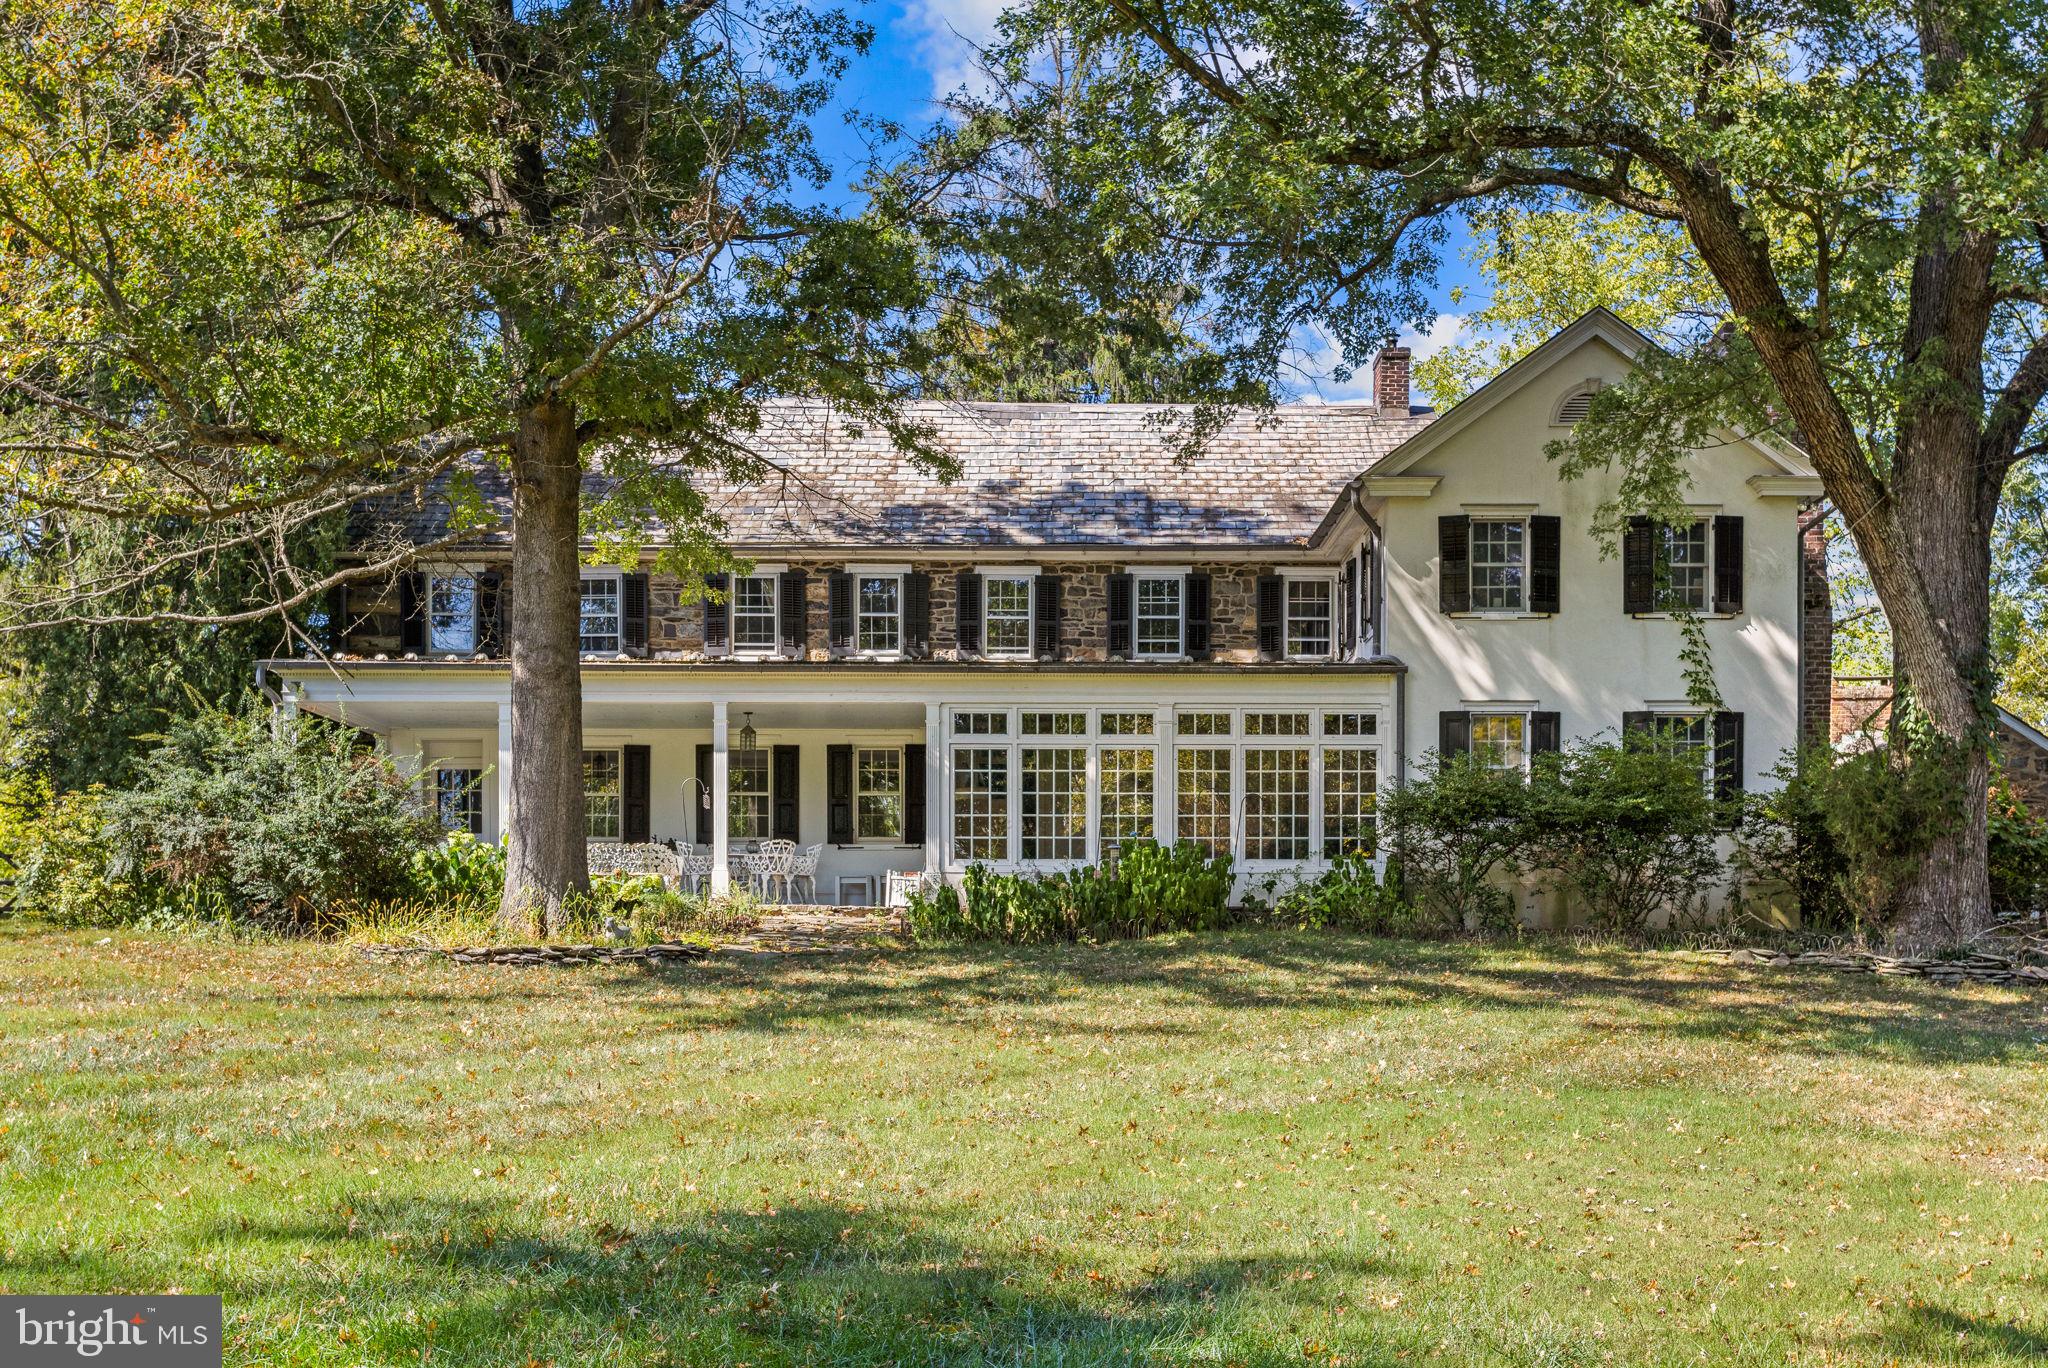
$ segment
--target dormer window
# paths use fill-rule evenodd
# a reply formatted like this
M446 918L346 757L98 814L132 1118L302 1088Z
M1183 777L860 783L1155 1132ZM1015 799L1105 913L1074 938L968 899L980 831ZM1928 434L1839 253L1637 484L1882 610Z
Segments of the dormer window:
M856 627L856 649L863 653L896 654L902 651L902 576L863 573L856 577L857 620Z
M1134 616L1134 648L1136 656L1154 658L1179 657L1185 653L1182 633L1184 580L1180 574L1164 575L1135 572L1133 576Z
M1291 659L1328 657L1332 653L1334 637L1334 582L1326 578L1302 578L1288 577L1285 586L1285 653Z
M432 573L428 578L429 651L436 653L469 653L476 649L477 586L475 577L467 572Z

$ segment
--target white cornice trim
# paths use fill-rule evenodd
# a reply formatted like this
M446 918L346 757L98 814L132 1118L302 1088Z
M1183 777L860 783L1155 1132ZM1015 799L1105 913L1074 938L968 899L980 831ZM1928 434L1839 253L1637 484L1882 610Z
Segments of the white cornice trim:
M1760 498L1818 498L1824 495L1823 481L1818 476L1760 474L1749 478L1746 483Z
M1393 498L1425 498L1432 495L1443 479L1441 475L1384 475L1368 474L1364 481L1365 491L1370 497Z

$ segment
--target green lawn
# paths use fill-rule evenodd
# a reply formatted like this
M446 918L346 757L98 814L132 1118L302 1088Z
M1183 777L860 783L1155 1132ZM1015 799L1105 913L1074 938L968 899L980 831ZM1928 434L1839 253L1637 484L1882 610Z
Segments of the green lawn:
M228 1305L230 1364L1092 1363L2039 1363L2048 1343L2048 994L1725 968L1686 958L1549 945L1479 948L1256 933L1079 949L1002 949L635 969L369 965L340 948L0 931L0 1283L8 1291L216 1290Z

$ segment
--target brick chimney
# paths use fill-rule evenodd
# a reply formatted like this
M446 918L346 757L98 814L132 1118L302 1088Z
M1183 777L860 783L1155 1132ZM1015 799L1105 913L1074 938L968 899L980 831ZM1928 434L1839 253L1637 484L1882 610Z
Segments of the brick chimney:
M1406 417L1410 410L1409 384L1410 370L1410 349L1401 345L1381 349L1374 361L1374 394L1376 405L1383 411L1390 411Z

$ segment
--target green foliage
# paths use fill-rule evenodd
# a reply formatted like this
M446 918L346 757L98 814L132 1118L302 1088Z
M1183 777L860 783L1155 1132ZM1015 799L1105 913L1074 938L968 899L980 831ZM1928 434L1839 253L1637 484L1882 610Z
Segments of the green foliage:
M2000 913L2048 914L2048 813L2033 812L2021 799L2002 775L1993 786L1989 811L1989 847L1993 908Z
M1645 931L1661 911L1674 923L1697 915L1722 868L1715 846L1724 821L1703 780L1701 755L1661 750L1647 737L1631 733L1619 743L1581 742L1555 758L1543 757L1532 768L1527 797L1532 862L1552 875L1591 926L1602 930Z
M1744 795L1733 857L1741 902L1768 904L1780 893L1788 893L1796 902L1801 928L1821 934L1857 935L1865 921L1864 908L1849 895L1856 882L1850 876L1846 853L1834 837L1828 823L1828 795L1835 769L1835 754L1825 746L1811 746L1784 754L1771 772L1772 785Z
M1401 884L1430 926L1446 929L1512 930L1520 924L1512 896L1499 880L1527 868L1533 859L1529 786L1520 771L1489 768L1474 754L1432 755L1425 758L1424 773L1381 796L1380 812L1400 869Z
M1428 929L1414 904L1405 899L1397 888L1380 880L1370 857L1351 853L1336 860L1311 879L1294 884L1277 897L1270 914L1272 920L1299 930L1336 930L1386 936L1413 935Z
M506 855L502 844L483 843L466 831L452 832L439 843L417 851L411 858L411 881L413 894L431 903L477 909L496 906L503 891Z
M112 888L130 881L158 884L178 896L208 895L239 916L303 923L334 903L402 897L411 891L414 856L441 836L408 781L388 759L359 747L353 731L309 716L282 717L255 706L238 713L208 710L178 721L139 765L140 777L134 788L106 793L97 808L99 838L106 850L106 879Z
M1230 906L1232 858L1186 842L1164 847L1152 842L1135 842L1123 849L1113 872L1103 866L1089 866L1041 876L1000 873L981 863L968 866L959 890L950 885L913 894L905 917L918 941L985 940L1025 943L1132 938L1177 931L1218 929L1235 921Z
M163 891L150 880L130 873L117 878L109 874L109 852L105 839L105 791L99 788L51 795L45 786L29 808L20 809L33 815L9 832L7 856L14 868L14 909L64 925L106 925L133 921L153 908Z

